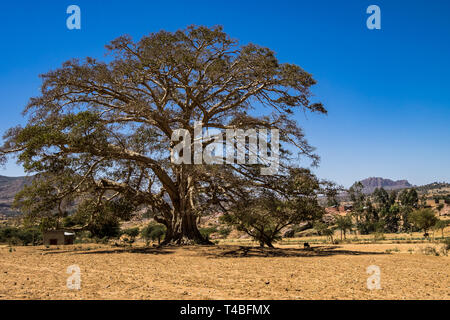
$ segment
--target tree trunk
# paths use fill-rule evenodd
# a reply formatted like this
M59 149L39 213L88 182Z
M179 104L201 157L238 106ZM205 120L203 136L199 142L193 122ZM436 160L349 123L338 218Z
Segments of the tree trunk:
M179 218L174 220L166 226L167 228L165 239L162 243L163 245L170 244L182 245L197 244L202 244L209 245L213 243L202 236L197 227L196 218L192 213L188 211L182 214L178 213L174 215Z
M270 248L274 248L273 244L269 241L267 241L265 242L268 247Z
M204 244L208 245L213 244L208 239L203 237L199 231L197 225L199 219L196 213L195 194L195 180L191 172L191 168L181 166L176 170L177 182L177 194L171 196L172 206L171 220L166 222L166 236L162 244L190 245L191 244Z

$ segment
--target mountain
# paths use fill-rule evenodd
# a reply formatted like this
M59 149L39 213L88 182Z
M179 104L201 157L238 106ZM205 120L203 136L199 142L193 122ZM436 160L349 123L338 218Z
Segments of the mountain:
M386 190L395 190L409 188L414 187L406 180L400 180L394 181L390 179L387 179L379 177L372 177L359 181L362 183L363 187L363 193L369 194L373 192L376 188L383 188Z
M15 194L21 190L25 185L31 182L32 177L23 176L21 177L9 177L0 175L0 215L13 216L18 214L18 212L12 209L11 206L13 202Z

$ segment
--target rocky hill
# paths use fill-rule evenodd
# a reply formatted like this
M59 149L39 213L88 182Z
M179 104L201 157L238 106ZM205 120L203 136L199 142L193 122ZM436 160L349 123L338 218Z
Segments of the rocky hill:
M394 181L390 179L387 179L379 177L371 177L360 181L364 187L363 190L364 193L369 194L373 192L376 188L383 188L386 190L395 190L409 188L413 187L412 183L411 185L407 180L400 180Z
M11 206L13 202L15 194L21 190L25 185L31 182L32 177L28 177L24 176L20 177L14 177L0 176L0 215L13 216L18 214L18 212L12 209Z

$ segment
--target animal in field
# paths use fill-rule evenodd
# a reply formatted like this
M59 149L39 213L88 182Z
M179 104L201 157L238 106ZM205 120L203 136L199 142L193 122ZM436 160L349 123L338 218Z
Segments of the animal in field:
M309 243L308 242L304 242L303 246L304 244L304 249L310 249L311 248Z

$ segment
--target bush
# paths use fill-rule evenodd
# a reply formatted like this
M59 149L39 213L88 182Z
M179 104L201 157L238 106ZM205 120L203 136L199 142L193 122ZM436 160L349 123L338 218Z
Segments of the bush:
M445 238L442 242L444 243L444 246L446 250L450 250L450 236L449 238Z
M380 232L376 232L375 234L374 232L374 241L380 241L385 240L385 238L384 234Z
M200 228L199 231L203 237L209 239L210 235L213 233L219 232L218 231L217 227L208 227L206 228Z
M139 235L139 228L137 227L133 228L129 228L121 231L120 234L121 232L120 240L126 242L131 245L131 244L135 242L135 238Z
M5 228L0 228L0 242L7 243L11 245L20 245L18 244L26 245L30 244L35 245L42 243L42 233L37 227L25 228L7 227L3 227Z
M228 237L228 236L231 232L232 229L228 227L224 227L226 228L219 229L218 232L221 236L225 238Z
M129 228L121 231L121 235L128 235L129 237L136 238L139 234L139 228L137 227L133 228Z
M120 225L119 221L116 217L110 216L105 216L103 217L97 217L93 222L88 228L88 229L93 237L102 238L106 237L109 238L114 238L120 236Z
M154 240L152 241L158 240L158 244L160 244L165 234L166 230L165 226L161 224L157 224L151 223L150 224L143 228L141 232L141 237L145 240L146 244L147 245L148 245L150 240Z
M94 239L93 239L95 243L100 244L108 244L109 242L109 241L108 237L98 238L99 237L94 237Z
M42 232L37 228L28 228L24 229L19 230L19 238L24 246L29 244L36 245L42 243Z
M423 254L428 255L439 256L439 252L436 249L436 248L429 246L426 247L421 250Z

